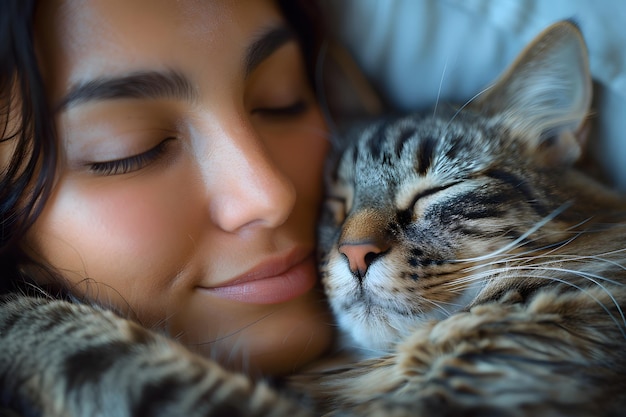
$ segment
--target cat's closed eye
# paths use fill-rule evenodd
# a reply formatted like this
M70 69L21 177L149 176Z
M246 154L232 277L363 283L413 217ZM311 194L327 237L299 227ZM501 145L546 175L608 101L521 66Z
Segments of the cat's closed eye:
M433 186L420 191L414 195L410 205L414 212L420 212L420 203L429 197L437 194L447 190L461 183L461 181L457 181L438 186Z
M346 198L337 196L326 196L324 203L324 207L326 211L331 215L335 225L341 224L345 219L347 215L347 205Z

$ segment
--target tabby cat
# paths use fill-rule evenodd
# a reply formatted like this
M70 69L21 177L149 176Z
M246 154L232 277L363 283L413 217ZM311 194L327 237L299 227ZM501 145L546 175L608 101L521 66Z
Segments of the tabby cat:
M348 347L359 346L370 359L311 377L309 388L318 401L320 412L332 415L485 416L617 416L626 413L626 200L580 173L574 166L584 144L584 126L591 100L591 83L585 46L578 28L570 22L559 22L542 33L494 85L454 112L389 118L354 128L328 168L327 200L320 233L323 282Z

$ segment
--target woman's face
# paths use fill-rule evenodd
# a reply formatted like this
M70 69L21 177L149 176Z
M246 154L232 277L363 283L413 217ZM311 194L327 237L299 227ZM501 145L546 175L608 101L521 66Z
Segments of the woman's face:
M41 2L35 19L36 46L48 94L56 116L61 155L55 190L24 244L27 251L61 271L75 293L134 315L146 326L163 329L187 345L234 368L275 373L287 372L317 357L331 342L331 330L323 301L315 288L314 229L321 189L321 169L327 146L324 123L307 80L299 47L276 6L271 0L89 0L83 1L59 0Z

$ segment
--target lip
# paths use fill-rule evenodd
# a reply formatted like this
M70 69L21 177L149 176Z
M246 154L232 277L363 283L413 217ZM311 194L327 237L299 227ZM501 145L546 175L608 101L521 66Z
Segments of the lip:
M285 256L279 256L262 262L245 273L221 285L212 287L198 287L201 291L206 291L217 297L234 301L255 304L275 304L288 301L306 293L314 287L317 281L316 261L312 251L300 249L291 252Z

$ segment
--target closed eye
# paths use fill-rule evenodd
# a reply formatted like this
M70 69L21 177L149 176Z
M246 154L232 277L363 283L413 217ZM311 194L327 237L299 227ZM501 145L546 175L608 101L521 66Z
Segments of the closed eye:
M169 136L154 147L146 151L139 154L115 160L99 162L92 162L88 164L89 170L95 174L103 176L121 175L137 171L142 169L161 158L166 153L169 144L177 138Z
M454 186L460 183L462 181L457 181L439 187L435 187L427 189L415 195L410 206L408 207L413 207L417 204L419 200L431 195L438 193Z
M335 224L341 224L345 219L347 214L346 209L346 199L342 197L331 196L327 196L324 202L326 209L331 213L334 220Z

